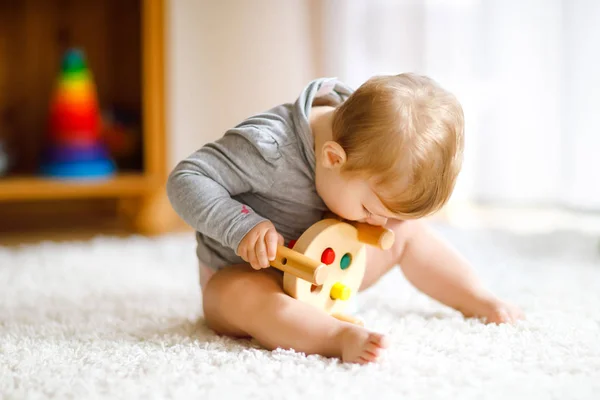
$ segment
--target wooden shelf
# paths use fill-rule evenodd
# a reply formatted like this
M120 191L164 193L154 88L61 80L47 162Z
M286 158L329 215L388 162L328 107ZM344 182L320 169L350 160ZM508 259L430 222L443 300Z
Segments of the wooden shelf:
M101 180L60 180L35 176L27 177L14 177L0 178L0 201L42 200L88 198L104 198L141 195L155 187L155 181L149 177L141 174L129 173L131 174L120 174L112 178Z
M165 116L165 60L167 0L112 0L90 1L38 0L0 1L0 134L8 149L18 155L9 176L0 178L0 210L9 215L0 217L0 226L5 226L7 218L19 222L10 213L11 207L23 205L27 210L48 210L60 220L64 211L71 213L74 204L86 203L95 208L110 203L115 205L115 217L128 220L138 232L150 234L164 232L176 218L168 201L164 187L167 179ZM131 126L126 132L133 137L134 148L126 154L113 154L119 170L136 172L119 174L111 179L82 181L53 179L33 175L38 169L45 142L43 135L47 127L49 106L61 61L66 50L73 47L83 49L95 81L99 104L104 108L120 111Z

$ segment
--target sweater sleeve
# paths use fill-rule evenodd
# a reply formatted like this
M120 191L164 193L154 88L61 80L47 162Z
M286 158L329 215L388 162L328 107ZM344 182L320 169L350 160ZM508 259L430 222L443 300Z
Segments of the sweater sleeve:
M218 241L236 252L240 242L250 230L265 219L232 197L244 193L268 190L272 187L276 160L279 156L277 144L272 138L260 132L258 128L251 126L228 131L220 140L206 145L178 164L169 176L167 184L167 194L176 213L189 225L201 233Z

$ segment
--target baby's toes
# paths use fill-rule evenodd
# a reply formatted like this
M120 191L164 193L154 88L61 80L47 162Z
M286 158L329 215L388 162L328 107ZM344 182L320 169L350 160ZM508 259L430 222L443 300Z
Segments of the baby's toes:
M374 361L378 359L383 353L384 350L379 346L371 343L369 343L365 348L364 350L363 357L368 360L370 361Z
M385 335L377 333L370 333L369 338L369 343L376 346L377 347L385 349L385 348L389 347L389 339Z
M388 345L387 340L384 335L379 334L367 331L363 328L355 326L351 326L346 329L342 337L342 361L363 364L377 361L383 350Z
M513 306L511 311L512 311L513 320L516 322L516 321L525 319L525 315L523 311L519 308L515 306Z
M511 323L512 321L511 315L503 308L497 308L493 310L492 310L487 317L487 323L499 324L506 323Z
M357 358L353 363L357 364L362 365L368 364L372 362L369 358L369 357L365 355Z

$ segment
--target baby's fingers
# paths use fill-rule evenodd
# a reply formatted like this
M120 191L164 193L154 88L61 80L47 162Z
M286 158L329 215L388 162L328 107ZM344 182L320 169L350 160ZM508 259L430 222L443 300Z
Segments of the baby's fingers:
M258 257L258 247L260 243L265 239L259 236L256 239L252 238L252 243L247 244L246 247L247 259L246 261L250 264L253 269L257 270L261 269L260 261Z
M242 244L242 245L239 246L237 253L237 255L243 259L244 261L249 262L247 248L246 246Z
M256 269L265 268L269 267L268 255L267 255L266 236L265 237L261 237L257 240L255 248L256 254L257 267L252 266Z
M261 269L260 265L258 261L256 253L256 249L253 247L254 248L249 248L247 252L248 256L247 257L247 261L251 266L252 268L256 270Z
M277 249L278 244L284 242L280 239L280 235L274 229L270 229L266 234L265 239L267 250L268 260L271 261L275 260Z

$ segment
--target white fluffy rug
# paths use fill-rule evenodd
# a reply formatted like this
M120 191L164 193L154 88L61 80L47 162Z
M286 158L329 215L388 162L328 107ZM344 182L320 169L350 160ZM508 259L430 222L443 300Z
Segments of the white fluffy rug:
M520 238L504 232L469 232L440 228L475 264L481 275L497 293L523 306L529 319L517 326L486 326L475 320L467 320L415 292L397 271L360 297L360 312L372 327L390 333L393 344L382 363L363 367L344 365L335 360L283 351L265 352L250 341L217 337L203 325L192 235L173 235L155 239L133 237L126 239L103 237L87 242L40 245L0 249L0 399L67 398L169 398L228 399L232 398L315 399L413 398L468 399L600 399L600 268L597 239L570 233Z

